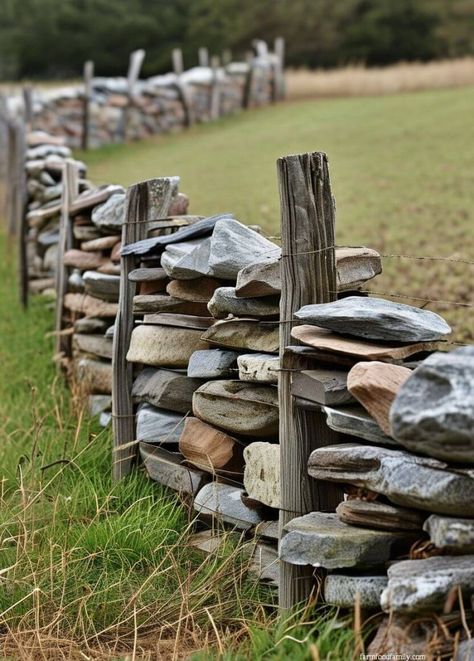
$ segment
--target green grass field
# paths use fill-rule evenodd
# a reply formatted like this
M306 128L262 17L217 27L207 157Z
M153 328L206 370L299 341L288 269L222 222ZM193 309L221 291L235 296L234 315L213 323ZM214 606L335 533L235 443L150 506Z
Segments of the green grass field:
M37 298L26 313L17 304L15 259L11 247L3 244L0 265L0 463L1 467L0 552L0 654L1 658L82 659L180 659L255 659L350 659L354 645L350 621L329 611L287 621L277 620L272 594L244 576L247 561L244 551L230 538L221 554L207 559L186 547L193 513L139 472L115 487L110 480L110 432L100 430L84 416L56 373L52 361L52 310L49 301ZM182 176L182 190L191 195L191 211L206 213L229 210L246 223L260 222L269 233L278 233L278 200L274 161L281 154L323 148L329 155L338 207L338 242L374 246L385 252L449 256L472 260L472 174L474 162L470 108L474 100L474 89L387 97L298 103L249 113L179 135L153 139L145 143L109 148L85 155L93 182L117 181L126 184L146 178L177 173ZM386 275L374 288L426 298L470 301L472 274L471 265L386 258ZM472 338L471 309L429 305L446 313L455 326L457 339Z

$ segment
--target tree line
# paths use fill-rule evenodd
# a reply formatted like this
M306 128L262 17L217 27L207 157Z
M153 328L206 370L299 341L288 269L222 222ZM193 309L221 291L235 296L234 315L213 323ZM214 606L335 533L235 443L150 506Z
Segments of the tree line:
M369 66L384 65L399 61L425 60L474 54L474 0L0 0L0 79L8 79L77 77L81 74L83 62L89 58L95 61L97 75L122 75L126 72L129 52L137 48L145 48L147 53L142 72L145 77L170 70L170 53L173 47L182 46L186 68L197 63L197 48L205 45L214 55L230 48L236 59L243 57L253 39L262 38L271 44L278 35L286 39L286 63L295 67L335 67L350 63L363 63Z

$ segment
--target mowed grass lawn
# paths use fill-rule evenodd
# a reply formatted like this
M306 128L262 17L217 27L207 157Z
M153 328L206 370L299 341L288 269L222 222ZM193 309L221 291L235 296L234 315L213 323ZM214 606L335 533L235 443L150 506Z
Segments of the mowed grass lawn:
M474 103L474 87L460 89L364 98L317 100L290 103L246 113L176 135L156 137L141 143L108 147L82 156L89 165L89 176L94 181L128 184L152 177L175 174L181 175L181 190L191 196L190 212L202 214L230 211L245 223L260 223L269 234L279 234L279 206L275 161L281 155L317 150L328 153L337 208L337 244L371 246L387 254L446 257L474 261L474 125L472 118ZM384 258L384 275L371 285L375 291L392 292L424 299L470 303L472 298L473 265L450 262ZM455 327L454 341L473 340L472 308L438 303L427 303L427 307L445 315ZM426 301L399 299L423 306Z
M277 621L274 596L245 576L247 556L231 539L217 555L204 558L187 546L193 512L138 471L118 486L111 483L110 431L102 431L82 414L53 367L52 310L49 301L37 297L25 313L17 304L15 251L0 238L0 368L0 658L83 659L177 659L182 657L237 659L349 659L356 648L349 619L328 611L285 622ZM269 234L278 233L279 212L275 173L275 158L286 153L323 149L329 154L338 209L338 243L373 245L384 252L447 256L472 261L472 178L474 155L471 114L474 89L389 97L295 103L245 114L178 135L152 139L145 143L109 148L85 155L92 181L129 183L155 176L180 174L183 190L190 194L192 211L205 214L231 210L244 222L261 223ZM386 274L374 288L429 298L469 301L473 267L459 263L385 259ZM469 338L469 308L441 307L456 326L456 339Z

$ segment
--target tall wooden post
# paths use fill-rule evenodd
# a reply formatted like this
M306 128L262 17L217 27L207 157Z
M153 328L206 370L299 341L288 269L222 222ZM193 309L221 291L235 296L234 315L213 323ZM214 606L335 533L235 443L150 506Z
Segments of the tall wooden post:
M28 85L23 87L22 91L24 106L24 119L27 130L33 130L33 92L32 87Z
M61 335L64 325L64 297L67 291L68 275L68 267L64 265L64 253L73 247L73 236L70 212L71 205L78 196L79 188L79 173L76 162L71 159L67 159L64 164L62 178L62 190L58 248L56 270L56 320L55 324L56 340L55 352L59 367L63 357L71 357L71 347L69 339Z
M198 58L199 66L204 67L208 67L209 65L209 53L207 48L205 47L200 47L198 50Z
M16 154L15 163L15 176L16 180L15 187L15 208L18 243L18 252L19 284L20 302L26 309L28 302L28 289L29 285L27 257L28 226L27 217L27 195L25 166L26 152L26 127L24 122L18 121L15 127L16 138L15 141Z
M94 73L94 62L90 60L85 62L83 72L84 87L83 106L83 120L82 133L81 146L84 151L88 150L90 145L90 103L92 95L92 89Z
M285 350L288 345L296 342L291 340L294 314L302 305L334 301L336 288L336 274L334 245L335 225L335 213L326 155L320 152L281 157L277 163L281 210L281 232L282 236L280 326L280 359L282 367L279 379L281 483L280 535L285 524L293 518L312 511L321 511L334 506L334 499L328 493L328 501L324 503L325 495L307 475L307 462L310 452L321 444L325 445L335 441L321 412L297 410L290 393L291 370L301 368L297 355ZM281 562L280 581L280 606L286 610L307 599L313 587L313 567L296 566Z
M218 119L220 115L220 94L219 75L219 71L220 61L218 56L212 56L211 60L212 76L212 81L210 99L210 119L213 120Z
M179 47L172 50L172 65L174 73L178 76L182 74L184 70L183 57L182 51Z
M129 121L130 111L133 101L136 85L138 81L142 65L145 55L145 50L139 49L134 51L130 54L128 71L127 76L127 93L128 101L123 112L123 140L127 141L127 129Z
M129 281L128 276L135 267L135 257L131 255L121 257L120 291L118 312L116 317L114 334L112 367L113 371L112 402L112 411L114 446L113 455L113 479L119 480L130 472L137 449L131 444L135 439L135 427L131 392L133 379L132 365L126 359L133 328L133 298L135 291L135 283ZM175 179L169 178L152 179L130 186L127 191L125 217L122 233L122 246L144 239L147 235L148 222L167 216L175 184Z
M276 37L274 44L274 53L276 58L275 71L274 73L275 77L275 100L280 100L284 98L285 94L284 64L285 58L285 41L283 37Z

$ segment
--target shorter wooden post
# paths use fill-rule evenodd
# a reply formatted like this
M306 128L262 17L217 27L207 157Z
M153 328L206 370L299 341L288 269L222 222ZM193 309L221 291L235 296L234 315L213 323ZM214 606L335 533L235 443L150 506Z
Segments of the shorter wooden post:
M291 342L294 313L303 305L334 300L336 288L336 272L334 247L335 215L326 155L320 152L281 157L277 163L281 210L281 232L282 238L280 324L280 359L282 367L279 377L281 488L280 536L284 526L292 518L314 511L326 510L337 502L339 492L327 485L321 491L317 483L307 478L307 461L312 449L336 441L338 435L328 429L323 413L296 409L291 393L291 370L303 368L300 359L286 349ZM312 569L281 562L280 579L280 606L284 609L292 608L309 597L312 587Z
M71 159L67 159L64 164L62 178L62 190L58 250L56 268L56 318L55 329L56 335L55 350L57 363L60 368L62 357L71 357L71 347L70 338L64 337L61 333L64 327L64 298L67 291L69 269L64 264L64 253L73 247L73 235L69 209L78 195L79 187L79 173L76 162Z
M210 119L213 120L218 119L220 115L220 93L219 74L219 70L220 62L218 56L212 56L211 60L212 76L212 82L210 98Z
M209 53L207 48L205 47L200 47L198 50L198 58L199 66L204 67L209 67Z
M17 232L15 203L16 197L16 159L17 155L16 146L16 137L15 120L9 119L7 127L7 146L6 181L6 217L8 225L8 235L10 238L15 236Z
M18 240L18 253L19 259L18 263L19 273L19 286L20 302L25 309L28 304L28 289L29 285L27 257L28 225L26 216L27 212L27 197L25 165L26 151L26 127L24 122L18 121L15 127L16 136L15 143L16 150L15 175L16 180L15 187L15 209Z
M94 62L90 60L85 62L83 72L84 87L83 106L83 118L82 133L81 146L84 151L88 150L90 145L90 105L92 94L94 71Z
M124 109L123 116L123 138L125 142L127 139L127 131L130 113L130 109L133 104L133 100L142 65L145 55L145 50L139 49L130 54L128 71L127 76L127 104Z
M248 52L246 56L246 60L248 65L248 69L244 86L244 91L243 95L242 104L244 109L248 109L251 105L252 101L252 95L254 83L255 73L256 69L255 68L254 56L252 52Z
M24 119L27 130L33 130L33 115L34 117L33 108L33 91L31 86L24 86L22 90L24 106Z
M274 53L276 57L275 74L275 88L276 92L275 96L275 100L280 100L284 98L285 94L284 66L285 58L285 41L283 37L276 37L274 44Z
M229 49L224 49L222 53L222 63L224 67L227 67L232 61L232 51Z
M133 380L132 365L126 359L133 328L133 297L135 293L135 284L128 279L129 274L135 267L135 259L133 255L121 257L120 291L118 312L116 317L114 334L112 367L113 373L112 402L112 412L114 445L113 452L113 479L118 480L130 473L137 449L131 444L135 439L135 425L133 412L132 391ZM171 203L175 179L167 177L138 183L128 188L126 200L125 219L122 232L122 247L146 238L148 221L166 217Z
M179 76L184 72L183 56L181 48L174 48L172 51L172 67L175 74Z

